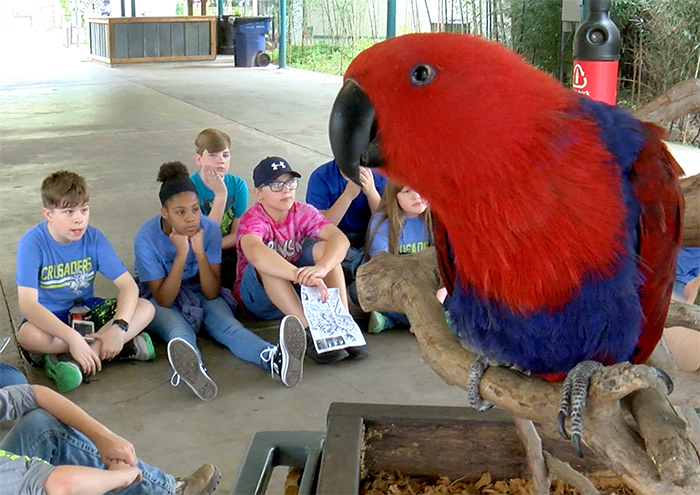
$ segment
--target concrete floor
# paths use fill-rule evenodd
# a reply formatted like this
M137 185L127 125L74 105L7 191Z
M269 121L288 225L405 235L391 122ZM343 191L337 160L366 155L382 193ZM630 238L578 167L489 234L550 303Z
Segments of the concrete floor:
M156 173L160 163L179 159L195 171L193 139L202 128L215 127L225 130L232 138L232 172L246 179L251 187L251 170L265 155L283 155L304 176L297 197L303 200L308 173L331 157L326 128L331 106L342 78L292 69L280 70L273 68L235 69L230 55L212 62L131 65L111 67L84 60L82 53L74 49L51 49L37 42L25 44L15 42L5 50L0 77L0 207L0 280L6 304L0 305L0 323L3 335L11 334L20 320L14 282L16 243L24 232L42 220L39 186L46 174L65 168L84 175L92 186L91 223L105 233L128 268L133 266L132 238L143 221L158 212ZM343 362L323 368L307 361L303 383L289 390L255 366L240 361L208 337L199 340L208 371L219 386L218 398L208 404L197 399L184 384L174 389L169 383L171 372L162 342L157 342L158 357L155 362L110 364L91 382L66 395L110 427L133 442L140 457L176 475L185 475L204 462L216 463L223 473L219 493L229 492L252 434L265 430L325 430L326 410L333 401L427 405L465 405L466 397L461 390L448 386L422 361L414 337L406 330L366 336L372 355L362 362ZM25 365L11 344L1 359L23 367L32 382L51 385L41 372ZM277 341L275 326L255 326L264 339ZM97 284L98 295L113 296L112 285L102 279Z

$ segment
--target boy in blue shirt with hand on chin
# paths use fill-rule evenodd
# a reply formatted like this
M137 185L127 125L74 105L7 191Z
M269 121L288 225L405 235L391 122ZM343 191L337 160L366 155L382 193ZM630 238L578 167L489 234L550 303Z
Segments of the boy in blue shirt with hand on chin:
M235 276L237 254L236 243L237 232L241 217L246 209L248 197L248 189L245 181L241 178L229 173L231 139L226 133L217 129L209 128L200 132L195 140L196 153L195 160L199 170L190 177L195 186L202 213L220 226L222 237L221 286L232 290Z
M41 191L45 221L30 229L18 243L16 278L19 308L23 318L18 334L18 341L25 354L43 354L44 372L54 381L61 392L66 392L80 385L84 375L93 375L101 370L102 361L119 357L146 361L156 357L149 335L140 333L154 317L154 307L146 300L138 298L138 286L105 237L100 231L89 225L89 191L84 178L70 171L60 171L52 174L43 181ZM89 342L84 336L69 325L69 310L80 300L91 312L95 333L90 334ZM98 271L113 282L119 291L117 299L104 300L94 297L93 286Z

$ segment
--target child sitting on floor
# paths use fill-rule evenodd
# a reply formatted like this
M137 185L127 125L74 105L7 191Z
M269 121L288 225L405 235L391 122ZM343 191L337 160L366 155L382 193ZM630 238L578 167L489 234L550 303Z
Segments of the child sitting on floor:
M407 187L403 187L387 179L384 193L376 213L372 217L369 224L365 257L369 260L379 252L384 251L397 255L420 252L433 244L431 215L427 202L415 191ZM384 330L391 329L399 323L409 325L404 314L393 312L374 312L370 314L368 332L376 334Z
M213 338L225 346L238 358L254 363L280 377L285 386L295 386L302 379L302 366L306 342L303 328L298 320L292 317L283 320L280 327L279 345L274 346L247 329L235 318L230 304L235 305L235 301L226 302L220 294L221 231L213 220L201 215L198 197L185 165L179 162L169 162L160 167L158 181L162 183L159 196L162 205L160 214L148 219L139 230L134 241L136 272L141 282L146 284L156 311L149 329L168 343L168 357L174 372L171 384L178 385L181 377L202 401L212 400L219 389L207 373L196 345L196 334L202 324Z
M293 170L287 161L279 157L266 157L253 170L254 193L259 202L254 205L243 215L239 226L237 279L234 288L236 296L250 315L260 319L274 319L289 315L297 316L306 330L307 355L318 364L329 364L346 358L361 359L370 353L366 346L347 348L318 353L315 349L298 292L300 285L316 287L326 299L328 286L337 288L343 305L348 308L346 287L341 265L350 244L346 236L314 207L295 200L299 174Z
M18 342L30 362L39 364L38 357L42 357L45 374L55 382L59 391L66 392L79 386L85 377L100 372L103 361L119 357L147 361L156 357L149 335L141 332L153 318L154 308L149 302L138 297L138 287L104 235L89 224L90 212L88 187L84 178L75 173L63 170L50 175L42 182L41 193L45 221L30 229L18 243L16 276L19 309L23 319L18 332ZM69 309L78 304L91 313L94 332L87 337L72 327L69 318ZM104 300L94 296L93 285L98 271L114 283L119 292L117 298Z

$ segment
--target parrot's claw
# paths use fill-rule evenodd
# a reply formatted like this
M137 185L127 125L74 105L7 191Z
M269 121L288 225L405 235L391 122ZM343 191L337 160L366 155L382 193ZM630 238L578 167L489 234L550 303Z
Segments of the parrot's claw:
M670 396L674 389L674 384L670 376L663 370L654 366L650 366L655 375L663 381L667 388L667 392Z
M471 366L467 386L468 401L470 406L480 412L486 411L494 405L482 398L479 389L480 382L488 365L489 367L488 360L480 354Z
M573 447L576 453L579 457L583 457L581 445L581 439L583 432L582 412L586 404L589 385L591 377L604 367L601 363L594 361L583 361L574 367L568 374L563 384L562 395L558 416L558 426L559 432L564 438L571 439ZM571 426L571 436L568 435L565 428L565 423L567 416L570 420Z

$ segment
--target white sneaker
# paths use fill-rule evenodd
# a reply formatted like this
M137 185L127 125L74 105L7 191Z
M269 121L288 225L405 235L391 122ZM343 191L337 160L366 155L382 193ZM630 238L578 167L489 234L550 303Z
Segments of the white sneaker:
M215 398L218 392L217 386L208 375L194 347L182 338L175 338L169 341L167 349L169 362L174 371L171 380L171 385L178 386L181 378L202 401L209 401Z
M278 375L285 386L292 387L296 385L301 381L303 373L303 361L306 350L306 337L304 329L299 319L291 314L283 318L280 325L279 338L279 345L263 350L261 357L265 362L269 362L272 376Z

